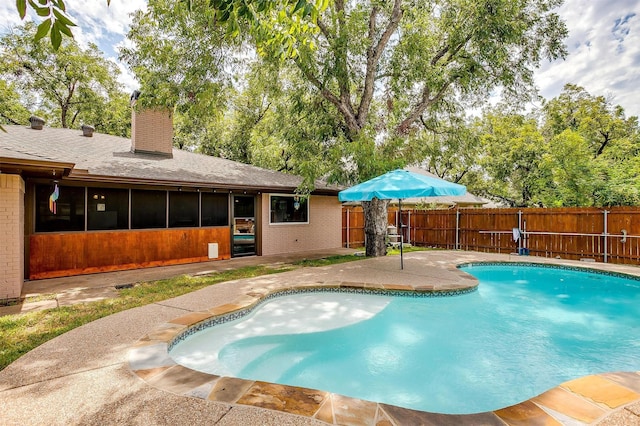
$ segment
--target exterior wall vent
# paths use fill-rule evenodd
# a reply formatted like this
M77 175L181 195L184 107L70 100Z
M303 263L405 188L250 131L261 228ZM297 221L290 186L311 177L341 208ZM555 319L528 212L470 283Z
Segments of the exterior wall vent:
M95 130L96 129L92 126L83 124L81 127L81 128L83 132L83 136L88 137L92 137Z
M32 116L28 119L31 124L31 128L37 130L42 130L44 125L45 121L44 119L36 116Z

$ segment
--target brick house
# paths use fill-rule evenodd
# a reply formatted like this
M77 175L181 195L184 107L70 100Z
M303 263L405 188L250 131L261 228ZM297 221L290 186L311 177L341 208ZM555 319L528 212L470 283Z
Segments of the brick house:
M169 112L146 111L133 114L131 139L95 133L89 125L80 130L46 128L33 119L32 126L5 126L6 132L0 132L0 300L20 298L24 278L36 279L213 260L248 255L265 255L341 247L341 205L337 197L338 188L318 182L314 191L308 198L295 196L302 178L231 161L175 149L172 145L172 121Z

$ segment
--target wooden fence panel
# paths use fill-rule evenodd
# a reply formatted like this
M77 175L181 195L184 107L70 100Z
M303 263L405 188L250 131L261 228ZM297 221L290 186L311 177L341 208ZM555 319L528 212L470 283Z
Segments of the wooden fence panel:
M611 236L607 240L607 251L609 255L608 261L612 263L633 264L638 264L640 257L640 209L633 207L618 207L609 209L608 218L608 232Z
M590 259L615 263L640 264L640 207L612 207L605 210L601 208L528 208L436 210L403 210L401 214L404 240L414 245L452 249L456 247L456 237L459 249L484 252L509 253L517 252L520 247L528 248L530 255L571 259ZM347 230L345 208L343 212L343 242L350 247L360 247L364 245L364 216L360 207L349 208L349 226ZM393 207L388 213L388 223L399 227L400 216ZM519 241L514 239L513 228L520 228L525 236Z

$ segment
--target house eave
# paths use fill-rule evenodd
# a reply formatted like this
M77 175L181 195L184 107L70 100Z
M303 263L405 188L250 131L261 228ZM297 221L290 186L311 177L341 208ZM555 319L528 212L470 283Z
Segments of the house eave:
M126 185L135 185L155 187L172 187L186 189L206 189L227 190L230 192L262 192L266 193L275 192L294 192L297 187L291 186L254 186L238 184L229 184L212 182L156 179L146 179L127 177L89 174L86 170L82 170L74 169L65 180L82 183L96 183ZM312 194L319 195L336 195L340 191L336 189L319 188L313 191Z
M11 174L18 174L24 177L31 176L46 176L54 178L59 178L70 174L75 165L74 163L45 160L38 160L0 157L0 173Z

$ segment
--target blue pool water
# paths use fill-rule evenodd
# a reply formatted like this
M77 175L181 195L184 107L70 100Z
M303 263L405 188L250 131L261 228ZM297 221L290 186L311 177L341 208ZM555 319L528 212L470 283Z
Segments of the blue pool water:
M185 366L210 373L325 390L349 396L426 411L455 414L489 411L523 401L573 378L605 371L634 371L640 368L640 281L572 270L527 266L474 265L462 269L480 279L478 292L453 297L425 298L329 293L303 294L274 298L245 318L213 327L189 337L171 349L171 356Z

